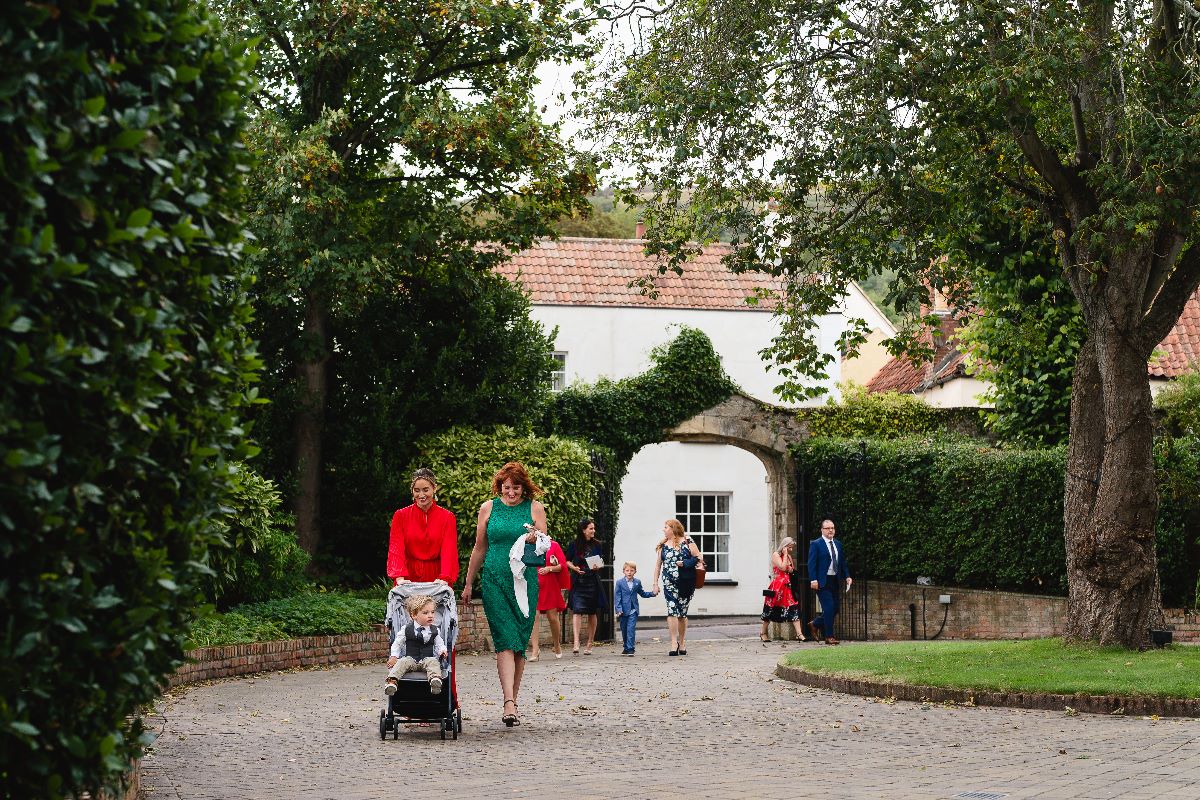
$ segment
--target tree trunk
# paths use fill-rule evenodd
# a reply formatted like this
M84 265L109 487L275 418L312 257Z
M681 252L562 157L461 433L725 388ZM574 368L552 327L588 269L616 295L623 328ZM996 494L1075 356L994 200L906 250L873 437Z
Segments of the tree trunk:
M1150 627L1161 625L1163 617L1157 568L1155 525L1158 503L1153 466L1151 401L1146 370L1147 356L1131 346L1130 337L1104 326L1089 333L1080 354L1074 376L1064 510L1069 599L1066 639L1137 648L1148 643Z
M329 357L327 313L317 298L310 294L306 296L307 305L297 366L299 393L295 426L295 465L299 482L294 505L299 545L310 554L315 554L321 539L320 516L321 508L320 497L322 470L322 441L327 392L327 368Z

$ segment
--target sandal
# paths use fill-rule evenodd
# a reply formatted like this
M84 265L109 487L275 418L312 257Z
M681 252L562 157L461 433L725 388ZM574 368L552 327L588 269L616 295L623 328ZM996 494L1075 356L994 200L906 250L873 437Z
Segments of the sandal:
M762 642L764 647L769 643L770 637L766 634L761 634L761 632L759 637L761 642Z
M533 655L535 656L531 656L526 659L527 662L535 662L539 661L540 657L539 655Z
M516 713L504 713L502 716L502 722L508 727L521 724ZM514 707L514 711L518 708L515 700L510 699L505 699L504 702L505 709L510 702Z

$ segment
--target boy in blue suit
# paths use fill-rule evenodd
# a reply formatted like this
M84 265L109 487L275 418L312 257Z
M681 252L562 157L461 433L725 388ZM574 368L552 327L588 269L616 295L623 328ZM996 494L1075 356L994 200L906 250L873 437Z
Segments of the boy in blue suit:
M636 627L640 610L639 597L654 597L657 593L644 590L641 580L635 577L637 567L634 562L625 562L623 566L623 578L616 580L614 594L616 614L620 621L623 639L623 648L622 655L635 655Z

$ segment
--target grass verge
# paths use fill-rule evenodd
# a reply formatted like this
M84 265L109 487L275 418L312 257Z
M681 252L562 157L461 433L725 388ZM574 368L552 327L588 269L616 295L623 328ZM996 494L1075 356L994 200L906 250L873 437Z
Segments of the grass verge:
M215 613L196 621L189 632L187 648L194 648L241 644L314 636L365 632L383 621L386 605L384 599L366 599L335 592L318 592L269 601L238 606L225 613Z
M1101 695L1143 695L1182 698L1200 697L1200 647L1171 646L1163 649L1133 652L1119 648L1065 645L1059 638L1021 641L988 641L898 642L804 649L788 654L782 663L819 674L906 684L963 689Z

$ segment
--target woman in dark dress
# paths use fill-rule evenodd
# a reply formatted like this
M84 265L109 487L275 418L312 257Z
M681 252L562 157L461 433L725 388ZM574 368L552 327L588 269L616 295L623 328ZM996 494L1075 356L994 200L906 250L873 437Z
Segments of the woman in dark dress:
M569 546L566 554L568 567L573 574L570 606L572 613L574 642L573 653L580 653L580 635L583 618L587 617L587 642L583 652L586 656L591 654L597 627L599 610L603 597L599 574L601 567L590 567L585 560L591 556L602 556L602 547L595 538L596 528L594 520L585 518L578 525L577 537Z

